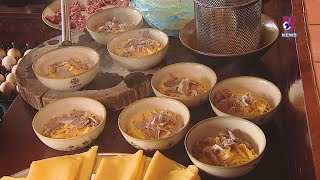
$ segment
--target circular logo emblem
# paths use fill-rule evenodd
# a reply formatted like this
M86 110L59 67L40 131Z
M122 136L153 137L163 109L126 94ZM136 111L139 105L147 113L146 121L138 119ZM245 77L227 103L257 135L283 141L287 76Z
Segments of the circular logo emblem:
M283 23L283 28L286 30L291 30L292 29L292 25L291 27L290 22L287 21Z
M78 78L72 78L70 82L70 84L74 86L79 84L79 82L80 82Z

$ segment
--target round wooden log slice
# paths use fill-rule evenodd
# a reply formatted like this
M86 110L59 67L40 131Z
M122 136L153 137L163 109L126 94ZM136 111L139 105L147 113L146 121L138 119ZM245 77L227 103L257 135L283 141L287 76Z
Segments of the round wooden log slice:
M101 57L101 61L100 70L95 79L88 85L77 91L58 91L50 89L40 83L34 74L32 68L32 62L37 58L44 53L57 48L61 45L61 36L58 36L43 43L35 48L22 59L16 71L16 75L19 91L24 100L34 108L39 109L54 101L62 98L80 96L93 98L103 103L108 109L115 110L121 109L125 107L129 104L137 100L150 96L152 93L152 89L150 84L150 80L153 74L161 65L157 66L145 71L130 71L113 62L109 54L108 54L106 46L96 43L91 37L86 30L71 33L72 35L73 44L77 45L90 47L98 51Z

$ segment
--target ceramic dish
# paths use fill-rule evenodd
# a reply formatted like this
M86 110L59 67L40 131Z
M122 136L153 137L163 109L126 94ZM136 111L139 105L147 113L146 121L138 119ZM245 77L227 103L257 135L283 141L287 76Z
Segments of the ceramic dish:
M210 68L204 65L196 63L186 62L178 63L169 65L162 68L155 73L154 74L151 80L151 85L154 92L156 96L163 97L167 97L175 99L180 101L189 107L197 106L203 103L208 101L209 92L213 87L217 81L217 77L215 72ZM190 78L194 78L204 83L207 87L206 91L203 93L195 96L175 97L164 94L159 90L164 81L170 78L170 75L181 76Z
M133 146L139 149L143 149L149 151L162 150L167 149L173 146L179 142L183 138L186 133L188 129L190 118L190 114L188 109L185 105L178 101L173 99L156 97L153 97L144 99L135 102L126 107L120 114L118 120L118 126L122 135L123 135L127 142ZM169 110L177 115L181 118L183 122L183 126L181 130L175 134L171 136L165 138L153 140L141 139L136 138L128 134L128 127L130 122L132 122L134 118L148 111L155 110Z
M69 46L71 47L58 48L50 51L44 54L37 59L33 62L32 67L34 73L41 83L47 87L56 90L67 90L72 91L77 90L83 87L91 82L95 77L98 72L100 63L100 57L98 53L94 50L90 48L81 46ZM86 71L79 74L66 77L63 78L51 77L48 76L48 70L50 65L63 59L76 58L83 59L90 59L94 65Z
M163 59L166 54L168 48L169 40L168 36L163 32L159 30L150 28L144 28L146 29L142 29L124 32L117 36L112 39L107 45L108 52L109 52L113 60L123 67L128 69L131 70L146 70L160 63ZM147 38L152 39L157 41L164 46L162 49L150 55L145 56L137 58L123 57L119 55L116 54L116 49L118 45L125 42L129 39L131 39L132 38Z
M73 97L71 98L67 98L58 100L44 107L37 112L33 119L32 126L34 131L39 139L46 145L51 148L62 151L70 151L82 148L90 144L100 135L103 130L105 125L107 112L104 106L99 102L93 99L82 97ZM43 135L44 129L45 124L49 122L53 117L59 116L63 114L71 112L73 110L81 110L86 112L90 112L96 115L100 121L99 124L90 131L84 134L77 136L69 138L64 139L60 139L50 138Z
M266 143L266 138L262 130L258 126L251 122L240 118L229 116L231 117L217 117L209 118L199 122L190 129L186 136L184 141L186 150L189 157L193 163L195 165L202 170L212 175L225 178L233 178L241 176L246 174L253 170L257 166L261 159L263 155L265 149ZM258 152L258 156L254 159L244 164L236 166L216 166L204 163L195 158L192 152L192 148L197 141L202 138L210 137L214 137L220 132L226 129L230 130L239 129L243 133L248 136L251 141L250 144L252 144L256 152Z
M118 8L114 7L116 8L111 8L100 11L96 13L87 19L86 24L86 28L87 30L95 41L101 44L106 45L111 39L117 35L121 34L121 32L115 33L111 33L97 32L97 27L104 25L107 20L112 20L112 18L117 18L117 20L128 25L132 25L132 27L128 27L125 31L133 30L142 28L141 27L143 22L143 18L141 13L139 11L132 8L126 7L120 7Z
M213 110L218 116L231 116L231 115L223 112L217 108L213 101L213 99L217 92L225 89L234 90L238 93L242 93L249 92L261 98L266 100L271 106L272 110L268 112L258 116L250 117L239 117L249 120L258 125L262 125L270 122L275 114L276 111L281 101L281 93L279 89L276 85L271 82L261 78L248 76L238 76L240 77L235 77L224 80L215 85L211 92L209 96L210 103Z
M61 27L57 24L53 23L46 19L46 16L53 16L58 12L60 11L60 0L55 0L44 9L42 13L42 21L50 27L56 29L61 29ZM86 7L88 7L87 2L89 1L87 0L71 0L67 2L71 3L70 4L70 5L76 1L80 2L82 4ZM84 15L86 19L90 16L86 11L82 11L81 14L82 15ZM101 9L106 9L111 8L116 6L110 5L106 5L108 6L105 6ZM85 28L84 26L83 28Z
M46 16L54 16L56 12L59 12L60 10L60 0L55 0L57 1L54 1L45 8L42 13L42 21L50 27L56 29L61 29L58 24L55 24L51 22L46 19ZM69 2L73 2L76 0L72 0Z

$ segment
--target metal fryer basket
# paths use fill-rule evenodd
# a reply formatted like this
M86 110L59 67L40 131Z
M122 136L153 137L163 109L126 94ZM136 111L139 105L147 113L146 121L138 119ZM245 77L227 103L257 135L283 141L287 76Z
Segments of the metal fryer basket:
M199 50L207 53L211 53L223 55L243 53L254 50L257 48L260 42L261 16L261 0L194 0L196 32L196 42Z

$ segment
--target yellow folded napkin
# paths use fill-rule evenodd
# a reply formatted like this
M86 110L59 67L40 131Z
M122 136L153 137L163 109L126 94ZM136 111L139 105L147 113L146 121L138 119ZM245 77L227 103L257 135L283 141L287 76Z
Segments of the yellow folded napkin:
M128 155L122 155L110 157L102 158L102 159L97 170L94 180L133 180L140 179L142 178L137 176L141 176L143 167L145 162L145 157L143 156L143 152L144 151L140 150L135 153L136 154Z
M144 165L141 165L139 168L139 172L137 176L136 180L142 180L145 175L147 170L149 166L151 161L146 159L148 158L145 156L144 155L145 160L144 161Z
M157 150L153 157L148 168L144 177L143 180L163 180L164 177L168 172L181 169L184 169L180 166L174 161L168 158L163 155L158 151Z
M93 146L89 151L79 154L77 154L83 158L83 162L80 167L77 180L88 180L92 177L91 176L93 170L97 155L98 146Z
M194 166L190 166L187 168L185 168L180 165L174 161L162 155L158 150L154 155L152 159L144 177L143 180L196 180L201 178L198 175L198 168Z
M7 176L3 176L0 180L26 180L26 178L16 178Z
M198 176L198 171L199 171L197 167L192 165L189 165L187 169L177 170L171 171L167 174L165 179L168 180L199 180L201 179L199 175Z
M90 179L95 162L97 156L97 152L98 146L93 146L89 151L79 154L57 157L50 158L32 162L29 173L28 172L27 180L38 180L42 179L49 180L86 180Z
M32 162L31 167L30 165L30 170L27 176L27 180L39 180L43 179L48 180L76 180L83 159L81 156L77 156L73 155L74 156L66 156L50 158Z
M124 155L102 158L98 167L94 180L200 180L199 171L197 167L193 165L191 165L186 168L174 161L164 156L158 150L150 161L143 155L143 151L139 150L134 154L128 155ZM2 177L0 180L89 180L91 176L96 160L98 146L94 146L89 151L79 154L50 158L32 162L27 178L14 178L7 176Z

